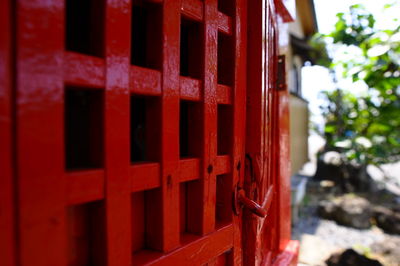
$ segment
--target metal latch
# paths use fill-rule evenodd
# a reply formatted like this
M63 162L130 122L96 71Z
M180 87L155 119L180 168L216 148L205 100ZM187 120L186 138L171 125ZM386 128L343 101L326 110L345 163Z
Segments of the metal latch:
M245 191L241 188L237 186L237 187L234 193L234 198L233 200L234 204L233 208L235 215L239 215L242 208L245 208L249 210L254 214L260 217L265 218L267 215L272 202L273 196L273 186L270 187L267 192L265 199L261 205L254 201L250 199L245 195Z
M287 89L286 76L286 62L285 55L280 55L279 57L278 55L277 70L277 90L285 90Z
M249 210L254 214L260 217L265 218L271 205L273 197L273 186L271 185L268 190L261 205L247 197L244 189L237 184L233 193L233 210L235 215L239 215L242 208L245 208ZM251 180L256 180L255 173L251 158L250 159L250 164L251 171L250 169Z

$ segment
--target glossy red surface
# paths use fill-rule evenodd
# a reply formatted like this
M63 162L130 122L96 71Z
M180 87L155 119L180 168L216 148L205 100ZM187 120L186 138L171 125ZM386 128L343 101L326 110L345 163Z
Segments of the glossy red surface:
M288 147L289 143L288 132L288 92L277 87L278 67L278 16L282 14L282 2L275 6L278 1L251 1L249 5L248 23L252 26L248 34L247 103L247 118L246 125L247 133L246 142L247 170L245 176L244 188L247 196L261 206L268 199L272 199L266 218L258 217L245 210L243 219L244 225L243 230L244 240L243 245L247 247L244 251L244 265L269 265L278 258L282 257L290 240L290 167ZM297 260L295 255L293 261Z
M122 0L118 1L106 1L105 16L105 37L104 41L105 47L105 83L104 116L105 174L105 200L104 205L105 211L106 253L107 265L131 265L131 234L130 230L131 226L130 203L131 199L130 190L130 152L129 148L130 136L129 132L130 102L130 92L129 88L130 82L130 18L131 4L129 0Z
M71 9L73 5L84 3L71 0L19 0L15 5L8 1L1 1L0 64L0 209L0 265L148 265L175 265L287 265L295 263L298 249L295 242L290 241L290 214L288 106L288 92L276 88L278 47L277 18L280 5L272 0L203 0L105 0L104 5L99 1L87 1L91 14L80 14L86 7ZM88 23L90 37L71 35L72 24L77 18ZM237 204L237 214L232 211L232 194L241 188Z
M63 16L64 6L63 1L51 2L39 0L37 1L23 0L17 2L16 9L16 75L16 111L15 115L16 129L16 157L17 177L16 181L18 193L18 233L19 261L20 265L66 265L67 249L66 220L65 206L66 206L64 161L63 102L63 58L64 54L63 43L64 29Z
M288 265L293 266L297 265L297 263L299 252L300 244L299 246L299 241L293 240L291 240L287 242L286 246L281 250L279 254L275 259L272 265L275 266L286 266Z
M16 265L16 256L15 218L14 207L15 201L14 188L15 184L13 178L13 169L14 163L13 148L15 133L14 135L13 112L13 94L12 90L13 82L13 40L12 17L12 2L7 0L0 2L0 148L0 236L0 265Z
M254 214L262 218L264 218L266 217L268 213L268 209L266 207L264 210L263 206L260 205L254 201L247 198L243 190L242 189L239 193L238 198L239 202L243 205L243 207L249 210Z

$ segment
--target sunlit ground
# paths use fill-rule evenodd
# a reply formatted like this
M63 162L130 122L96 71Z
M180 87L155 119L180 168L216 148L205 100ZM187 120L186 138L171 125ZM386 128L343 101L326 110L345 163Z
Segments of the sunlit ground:
M317 207L319 203L324 197L324 192L317 191L321 189L318 184L312 184L311 177L315 174L316 168L316 154L323 146L325 142L322 137L314 133L309 136L309 144L310 162L305 165L301 171L300 174L308 177L309 182L307 187L307 191L299 211L298 218L292 231L293 238L301 241L301 246L299 260L299 265L326 265L325 261L334 253L345 249L352 248L361 254L365 254L370 257L378 259L386 265L400 265L400 235L387 234L381 229L376 226L362 230L345 226L339 225L334 221L320 218L317 214ZM386 172L391 174L394 180L400 182L400 162L395 164L385 165L383 167ZM372 167L367 171L378 181L382 179L382 172ZM400 196L400 187L393 184L390 188ZM378 253L389 253L388 259ZM392 247L389 251L387 246Z

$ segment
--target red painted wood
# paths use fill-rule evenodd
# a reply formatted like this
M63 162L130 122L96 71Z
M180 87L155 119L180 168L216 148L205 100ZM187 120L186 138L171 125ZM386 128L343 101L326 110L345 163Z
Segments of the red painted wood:
M0 265L8 265L12 266L16 265L15 211L14 180L13 153L14 133L13 128L14 124L13 119L13 94L12 90L13 74L12 67L13 61L12 57L14 45L12 41L13 37L12 22L12 5L11 1L1 1L0 6L0 118L0 203Z
M187 16L187 17L197 21L202 21L203 19L203 3L199 0L182 0L182 8L181 6L182 15Z
M152 217L152 219L161 219L161 224L158 225L154 224L154 229L157 230L156 226L161 227L161 231L149 236L152 246L164 251L169 251L179 246L180 239L179 238L179 136L177 133L179 130L179 99L180 97L178 88L180 79L179 74L179 49L178 51L180 36L180 15L181 1L168 0L164 0L163 7L163 55L162 108L161 115L162 119L161 136L161 191L161 205L159 209L160 213Z
M180 182L185 182L195 180L199 178L200 172L200 164L199 159L182 159L184 160L180 160L179 169Z
M226 252L220 255L219 256L212 259L205 265L209 266L218 266L227 265L230 258L231 258L232 254L232 252L230 251L228 252Z
M135 164L130 167L131 184L131 188L132 192L157 188L160 186L160 167L159 163L145 163L141 164Z
M115 1L107 0L105 14L105 53L106 69L105 98L105 124L104 128L105 132L105 164L106 178L105 182L106 188L105 206L106 216L106 235L107 265L131 265L131 247L130 230L131 226L130 203L131 181L129 177L130 149L129 151L130 135L129 116L130 110L129 106L130 96L129 84L130 64L130 25L131 3L127 0Z
M188 192L191 196L191 200L188 216L188 222L189 230L198 234L207 234L211 232L215 229L215 192L216 188L215 181L216 176L214 172L217 140L217 128L216 113L217 109L216 100L217 74L217 44L216 42L218 30L217 29L217 2L214 0L206 0L204 10L204 78L203 82L204 86L203 90L203 131L202 136L203 140L202 163L202 178L198 185L190 187Z
M277 170L282 159L279 156L279 151L280 147L277 140L278 137L277 132L278 128L277 119L277 103L276 72L277 68L276 67L278 51L276 15L272 1L268 4L266 20L266 33L269 37L269 45L267 45L265 53L266 57L266 68L267 70L265 74L266 85L268 89L266 99L266 116L270 118L266 125L265 146L265 153L268 156L266 165L268 166L266 170L268 178L265 181L265 185L262 186L261 195L266 195L267 191L266 188L272 185L277 189L274 192L270 211L272 215L264 221L263 229L260 234L257 251L258 249L259 258L267 263L271 263L273 259L278 253L277 247L278 239L279 224L276 223L279 216L278 209L279 202L278 195L278 185L279 179ZM262 252L267 249L269 253L263 254Z
M264 218L266 217L268 213L268 209L266 208L264 209L262 205L260 205L254 201L252 200L251 200L245 196L245 193L242 189L239 193L238 198L239 202L243 205L243 207L249 210L254 214L262 218Z
M185 100L196 101L200 101L201 99L201 91L202 83L200 80L186 77L180 77L180 98Z
M246 101L246 87L247 77L246 73L247 51L247 2L243 0L238 0L234 11L235 19L234 34L235 40L234 45L235 49L234 54L235 65L234 72L233 109L233 154L232 158L233 166L233 172L231 187L234 192L237 184L242 186L243 182L245 159L245 153ZM233 216L234 234L234 245L231 264L240 265L244 263L243 250L247 249L246 244L248 243L242 242L242 225L241 216Z
M73 51L64 32L72 18L65 17L65 1L21 1L16 4L16 69L15 115L13 109L12 56L10 2L2 2L3 21L0 47L0 115L5 118L0 121L2 149L0 153L0 162L2 166L0 207L7 211L0 216L1 232L7 234L0 242L3 251L0 261L12 265L15 245L20 265L79 265L92 261L100 265L186 264L229 265L270 264L273 260L280 265L294 264L297 251L290 237L288 142L288 91L276 91L277 30L278 26L274 1L184 0L144 1L106 0L104 7L100 2L91 7L97 23L90 32L97 41L84 52ZM72 122L64 122L76 103L70 101L71 96L76 101L88 98L90 109L85 111L90 123L87 129L77 121L76 128L89 134L90 150L86 152L90 163L82 169L70 169L68 150L65 146ZM242 186L248 198L268 214L266 218L258 218L244 210L236 217L232 211L232 193ZM131 144L142 141L133 127L136 116L140 117L144 141L143 159L134 159L137 151ZM189 38L189 51L185 51L184 38ZM188 140L180 140L186 129L189 133ZM136 25L139 21L145 32L144 36ZM15 122L15 151L12 145ZM12 153L17 154L14 170ZM187 36L180 35L186 30L190 31ZM187 123L179 119L185 117L187 111ZM13 204L18 204L15 216ZM19 198L13 199L14 190Z
M66 183L67 191L67 200L68 204L73 205L85 203L98 200L104 199L104 179L105 175L104 170L98 170L76 171L68 172L66 177L67 185Z
M131 79L130 77L131 83L131 92L138 94L158 96L162 95L161 94L161 74L159 71L141 67L135 66L131 66L131 73L130 71Z
M285 23L286 22L291 22L295 21L296 17L296 5L295 0L274 0L275 5L276 7L276 11Z
M104 87L105 81L105 76L104 67L105 63L103 59L97 57L81 54L74 52L66 52L64 55L64 79L66 84L71 85L81 86L88 87L100 88Z
M268 220L268 226L275 229L264 232L264 239L268 239L268 248L270 248L273 256L277 256L279 251L279 234L280 228L279 220L281 216L279 212L280 199L279 198L279 185L281 181L281 177L279 174L279 168L283 163L283 157L280 156L280 151L282 147L278 145L279 141L280 122L279 119L284 119L283 117L279 117L278 112L278 108L279 97L277 85L277 78L278 46L278 31L277 16L275 10L274 4L271 0L271 4L268 10L269 14L268 19L268 35L270 36L271 44L267 52L268 60L268 70L270 74L268 79L269 95L269 108L268 112L270 113L271 121L269 124L269 136L268 136L271 153L269 164L270 166L269 184L273 184L278 189L274 194L273 203L272 201L271 212L275 215ZM286 163L284 167L289 167Z
M297 265L297 262L299 253L300 245L299 241L294 240L290 240L287 244L282 250L278 256L277 256L272 265L275 266L286 266L288 265L293 266Z
M279 163L279 173L277 176L279 179L279 205L278 209L279 215L279 219L277 223L280 229L279 234L279 249L280 251L284 250L287 245L291 240L291 209L290 176L291 170L290 160L288 160L284 163ZM278 105L278 124L279 132L276 133L279 137L279 157L281 161L285 158L290 158L290 152L289 109L289 94L287 90L283 91L279 91L278 96L279 100Z
M183 240L183 246L166 255L159 252L145 250L138 253L134 254L133 259L139 265L186 265L190 264L197 265L201 265L207 262L212 258L216 257L222 253L231 249L233 240L233 229L231 225L228 225L207 236L194 238L189 235L187 241Z
M16 181L18 186L19 246L19 259L20 265L58 265L62 266L67 264L67 239L65 207L66 203L65 186L64 140L63 123L64 114L63 107L63 70L62 65L64 53L63 49L64 43L64 1L35 1L23 0L18 2L16 9L17 31L16 39L17 65L16 80L17 84L16 93L16 121L17 161L18 177Z
M223 252L230 249L232 246L232 229L230 225L217 231L213 234L207 237L200 238L200 239L189 244L184 248L175 252L173 252L169 255L163 260L155 261L153 265L183 265L192 264L196 265L204 263L210 258L216 257Z
M247 81L247 99L246 112L247 116L246 125L246 154L252 158L252 161L246 161L245 164L248 171L252 163L255 168L258 162L265 164L267 159L266 148L266 104L267 87L265 85L266 72L265 74L266 61L265 50L267 44L262 45L264 36L266 36L265 28L266 12L265 1L250 1L248 7L248 25L252 25L252 30L248 32ZM247 248L244 249L243 260L245 265L255 265L262 262L256 252L260 245L258 231L259 219L248 211L244 210L243 215L243 240ZM250 174L246 171L244 179L244 188L248 197L254 200L259 200L255 194L257 187L253 182ZM267 179L267 175L263 172L263 179ZM262 252L268 252L268 249Z
M220 12L218 12L218 30L228 35L231 35L232 33L233 27L232 18Z
M181 209L189 206L193 207L188 209L190 212L196 211L197 215L201 215L201 208L193 208L194 204L198 204L201 203L200 198L196 198L196 194L190 193L197 190L197 193L202 193L202 188L198 189L197 183L192 181L199 178L200 170L199 160L195 158L177 160L179 164L177 176L178 176L178 182L181 182L180 189L180 201L181 215L179 222L180 226L180 230L183 234L180 239L180 244L185 246L186 242L197 238L187 233L197 232L201 233L201 223L195 220L191 214ZM170 195L163 194L163 181L159 184L156 178L157 174L157 164L144 164L136 164L131 167L131 180L133 181L132 186L133 191L139 191L142 189L154 189L145 195L147 195L142 203L138 198L142 198L142 196L135 196L137 199L133 201L136 205L135 209L137 210L141 208L148 198L152 198L150 206L147 204L146 217L151 217L150 226L151 229L155 228L160 219L153 219L153 217L157 217L163 218L165 213L160 217L157 211L161 211L166 202L171 202ZM179 79L179 98L186 100L197 101L202 100L203 96L199 93L202 86L202 82L197 79L181 76ZM223 85L217 86L214 85L213 94L219 96L214 98L217 102L227 104L231 103L231 87ZM231 172L231 161L229 155L215 157L216 164L213 167L216 174L225 174ZM156 251L155 253L141 247L135 253L133 260L133 264L141 264L139 262L150 261L158 256ZM159 225L156 231L151 230L147 234L147 240L146 240L150 247L161 250L160 246L157 246L154 241L161 239L162 231L157 231L159 229L166 231L172 231L166 229ZM142 67L140 74L136 74L136 78L140 75L140 80L136 82L140 86L146 83L147 76L151 76L151 73L157 73L154 71L150 71ZM174 106L170 103L174 99L175 95L167 95L170 97L165 97L166 93L164 92L166 84L163 85L162 92L163 98L163 106ZM158 88L158 85L151 87L147 85L140 90L135 92L145 95L152 94L157 95L151 91L154 87ZM185 13L185 8L194 10L199 7L197 2L185 2L183 6L182 12ZM163 219L172 219L174 222L177 213L171 212ZM166 159L161 158L162 161L173 157L170 152L167 157L167 154L163 155ZM200 20L199 16L196 18L192 17L186 13L186 15L189 19ZM214 26L214 32L217 32L218 23L216 20ZM211 198L210 200L215 212L215 202ZM162 121L168 118L167 122L170 121L166 114L162 117ZM161 146L167 145L171 148L171 143L164 142ZM231 193L228 185L228 189L224 192L229 194L229 200ZM171 94L176 92L176 88L173 88L169 93ZM170 76L168 81L172 83L176 82L175 80L171 81ZM169 116L173 117L174 113L170 111ZM166 12L166 3L164 3L164 12ZM172 129L173 123L167 127ZM200 229L196 230L192 230L197 226ZM213 226L210 231L214 231L215 227ZM134 79L135 75L131 75L132 79ZM140 230L136 234L142 234ZM151 78L149 80L155 80L157 79ZM167 135L171 138L172 138L172 135ZM149 221L146 226L149 227ZM162 71L166 71L164 67ZM206 99L202 101L206 103ZM175 180L171 177L171 181ZM171 204L167 207L171 208ZM202 135L197 136L202 138ZM165 79L164 72L163 79ZM188 197L184 195L191 195ZM215 214L213 212L212 218ZM169 221L162 221L164 223ZM229 211L230 205L227 210ZM188 5L194 5L191 7ZM167 103L164 103L167 99ZM193 133L196 131L190 131ZM141 226L137 224L139 228ZM208 165L206 165L208 170Z
M146 201L146 197L145 192L141 192L133 193L132 196L131 206L132 220L132 251L137 252L144 248L145 244L145 220L143 216L145 215ZM138 262L135 260L131 263L134 265Z
M229 86L221 84L218 84L217 89L217 96L216 94L218 104L231 104L232 102L232 88Z
M67 252L68 256L68 265L86 265L92 263L98 265L105 265L104 254L105 254L104 245L105 241L104 236L104 230L103 207L101 202L91 202L91 203L80 205L73 205L66 208L68 226L67 230L68 246Z
M229 155L218 155L216 158L216 164L215 169L216 175L221 175L229 173L232 171L232 167L231 156Z
M289 241L288 229L290 231L290 205L289 193L290 195L288 168L288 153L285 147L289 140L286 133L286 143L280 142L281 130L285 130L288 112L280 112L279 103L284 95L279 94L276 87L277 67L276 67L278 52L277 30L278 26L275 9L272 1L254 1L249 6L249 10L260 10L255 13L249 11L249 24L255 25L249 33L248 76L247 134L246 151L251 159L246 166L254 168L254 175L248 171L246 172L245 185L246 195L258 203L271 204L268 216L264 219L255 217L249 212L244 211L244 228L245 242L248 248L244 252L245 265L270 264L273 258L280 253L279 244L284 234ZM260 47L258 43L262 42L264 36L268 36L265 46ZM274 193L268 193L273 185ZM282 183L286 184L286 188L281 189ZM257 181L255 183L251 182L254 177ZM253 69L254 64L260 66ZM282 194L286 195L283 201ZM284 169L284 173L280 172Z

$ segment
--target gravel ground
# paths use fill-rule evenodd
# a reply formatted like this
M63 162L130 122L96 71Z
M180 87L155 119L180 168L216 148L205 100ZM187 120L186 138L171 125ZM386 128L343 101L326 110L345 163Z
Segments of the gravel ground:
M357 250L358 252L368 254L375 258L380 260L385 265L396 266L400 265L400 235L389 235L385 233L380 229L376 227L372 227L371 229L363 230L342 226L337 224L333 221L322 219L316 216L316 203L319 199L315 198L310 201L307 206L302 207L298 222L292 227L292 239L300 240L301 246L299 260L299 265L325 265L324 261L333 253L343 249L352 248Z
M322 239L336 248L341 249L351 248L356 246L371 247L372 244L384 241L388 236L379 229L378 228L374 228L367 230L360 230L339 225L332 221L316 218L318 217L309 217L305 219L301 219L297 225L293 229L293 237L298 240L300 240L303 234L308 234L316 236Z
M396 266L400 266L400 235L390 235L386 234L380 229L376 227L366 230L360 230L339 225L332 221L321 219L316 215L316 207L322 195L315 194L308 191L306 197L308 198L307 202L300 210L300 214L299 219L292 229L292 238L300 240L301 246L299 260L299 265L306 266L312 265L319 266L327 265L323 262L334 252L348 248L356 248L358 252L374 253L373 257L379 260L385 265ZM382 167L387 175L390 176L390 180L383 180L382 173L373 168L368 171L377 181L381 180L387 183L394 183L388 187L392 192L400 194L400 161L399 163L388 165L383 165ZM300 173L307 176L313 176L316 170L316 153L325 143L324 139L312 133L309 137L309 157L312 159L303 168Z

